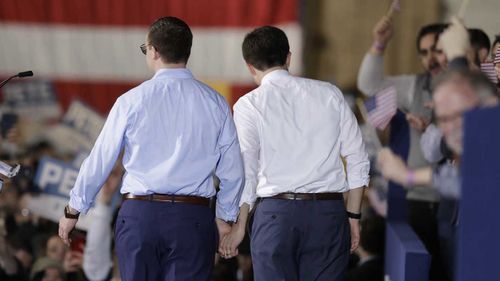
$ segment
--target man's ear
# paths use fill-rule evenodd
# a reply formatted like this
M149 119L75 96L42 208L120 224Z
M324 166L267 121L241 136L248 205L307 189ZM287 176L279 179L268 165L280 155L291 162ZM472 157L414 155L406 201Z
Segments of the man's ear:
M154 46L151 46L151 50L153 53L153 59L156 60L161 60L161 56L159 52L158 52Z
M252 76L255 76L257 73L253 65L252 65L248 63L246 63L248 69Z
M287 56L286 63L286 69L288 70L290 66L291 60L291 52L289 52Z

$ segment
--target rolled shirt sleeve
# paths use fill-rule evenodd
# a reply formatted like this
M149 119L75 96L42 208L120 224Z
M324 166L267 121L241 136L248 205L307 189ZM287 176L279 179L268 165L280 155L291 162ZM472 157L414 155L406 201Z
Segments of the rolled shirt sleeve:
M70 192L70 198L69 205L80 212L85 214L92 205L98 192L109 175L121 151L125 132L127 127L130 108L123 99L119 98L113 106L89 156L84 161L81 167L74 186Z
M370 164L359 127L356 119L354 115L347 104L343 98L340 107L341 118L340 147L340 154L346 159L346 168L348 185L349 189L352 189L360 187L367 186L369 182L369 176Z
M252 118L252 106L244 100L242 98L234 107L234 118L236 126L238 132L238 136L241 148L241 153L244 161L245 181L242 196L240 202L240 206L244 203L248 204L252 208L257 198L256 189L258 182L259 156L259 150L260 146L257 126L255 123L255 118Z
M225 121L218 141L220 152L220 158L215 172L220 181L220 189L217 196L216 213L216 217L226 221L236 221L239 211L239 203L243 187L244 178L243 163L240 151L240 147L236 131L236 128L227 103L224 103L225 113Z

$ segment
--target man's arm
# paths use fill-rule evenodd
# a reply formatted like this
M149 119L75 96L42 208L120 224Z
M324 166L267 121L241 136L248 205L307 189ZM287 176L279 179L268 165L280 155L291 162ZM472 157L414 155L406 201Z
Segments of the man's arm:
M346 164L347 178L349 190L347 205L347 211L353 214L360 214L361 203L364 189L369 184L369 173L370 165L361 134L356 118L343 98L340 107L341 121L340 144L340 154L345 158ZM351 218L349 220L351 232L351 252L358 248L360 236L359 231L359 219ZM341 92L337 88L336 91Z
M396 88L398 95L398 106L407 110L412 101L411 96L413 95L415 84L415 75L387 76L384 75L383 55L386 47L389 43L393 33L393 26L391 20L385 16L375 25L373 32L373 42L369 50L363 60L358 73L357 82L358 87L366 96L372 96L378 91L390 86L394 86Z
M125 133L128 122L129 108L120 97L111 110L100 134L90 154L85 160L82 165L74 186L70 193L69 210L70 214L86 213L93 203L98 192L114 166L122 148L123 137ZM63 217L59 220L59 235L68 246L70 242L69 234L74 228L77 222L77 219Z
M420 186L424 186L431 187L432 181L432 169L430 166L417 169L418 170L411 170L407 167L402 158L396 155L388 148L383 148L379 153L377 159L377 165L382 174L385 178L401 185L408 188L415 185Z
M226 237L221 240L219 251L223 257L230 258L238 254L237 248L243 239L249 211L253 206L256 200L256 194L257 178L259 158L260 145L257 126L255 123L255 118L252 118L255 114L250 103L244 99L240 99L234 107L234 117L235 123L238 133L243 160L245 173L245 183L240 203L240 213L237 221L233 226L230 233Z
M238 206L243 186L244 178L243 163L240 151L240 148L235 126L228 106L224 100L225 114L225 118L224 125L220 134L218 144L220 152L220 158L217 166L215 172L220 181L219 190L217 197L216 210L216 218L222 221L236 221L238 214Z

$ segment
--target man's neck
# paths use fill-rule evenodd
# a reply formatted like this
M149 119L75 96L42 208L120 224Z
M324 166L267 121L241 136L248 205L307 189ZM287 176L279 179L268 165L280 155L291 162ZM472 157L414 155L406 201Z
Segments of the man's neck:
M266 71L262 71L256 70L257 74L257 83L259 86L262 82L263 77L269 73L276 70L284 70L288 71L288 69L284 66L277 66L264 70Z
M154 71L156 72L162 69L175 69L186 68L186 63L159 63L154 66Z

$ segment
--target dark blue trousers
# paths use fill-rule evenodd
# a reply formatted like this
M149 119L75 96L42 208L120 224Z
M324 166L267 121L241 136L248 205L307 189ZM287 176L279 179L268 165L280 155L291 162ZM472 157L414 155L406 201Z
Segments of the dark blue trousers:
M251 251L255 281L283 280L290 281L305 281L314 280L343 281L348 264L350 252L350 229L343 200L331 200L325 201L301 200L263 199L256 207L252 228L251 239Z
M133 200L125 200L122 205L117 218L115 230L115 242L122 281L131 281L164 280L175 281L210 280L213 268L218 236L213 215L208 206L181 203L153 202Z

